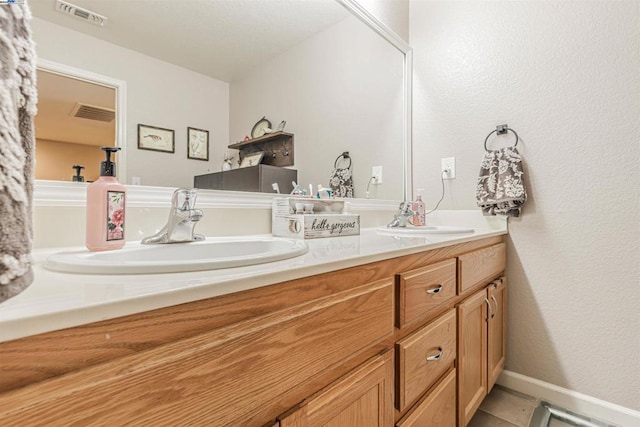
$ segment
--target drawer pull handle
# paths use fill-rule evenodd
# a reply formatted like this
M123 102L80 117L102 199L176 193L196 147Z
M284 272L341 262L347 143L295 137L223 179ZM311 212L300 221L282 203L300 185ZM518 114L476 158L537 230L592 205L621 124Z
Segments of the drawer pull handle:
M426 291L427 294L436 294L442 291L443 288L444 287L440 284L435 287L435 288L427 290Z
M435 361L439 360L442 356L443 355L443 351L442 347L439 347L438 349L438 353L435 353L437 354L431 356L427 356L426 359L428 361Z
M498 304L497 300L494 295L491 295L491 297L495 304L495 311L492 313L491 318L494 318L498 311Z
M485 301L487 305L488 309L487 317L486 319L487 321L490 317L493 318L494 316L494 314L492 314L492 310L490 301L486 298L485 297Z

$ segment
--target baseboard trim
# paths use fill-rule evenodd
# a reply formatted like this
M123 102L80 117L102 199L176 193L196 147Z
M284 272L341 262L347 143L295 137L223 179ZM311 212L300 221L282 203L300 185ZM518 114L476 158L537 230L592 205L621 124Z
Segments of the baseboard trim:
M616 424L622 427L640 426L640 412L577 392L517 373L505 370L498 379L497 383L502 386L521 393L546 401L574 412L607 422Z

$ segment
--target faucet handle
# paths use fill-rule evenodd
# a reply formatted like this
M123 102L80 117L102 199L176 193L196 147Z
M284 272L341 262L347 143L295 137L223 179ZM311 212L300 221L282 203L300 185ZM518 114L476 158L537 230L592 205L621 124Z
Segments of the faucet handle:
M172 198L172 208L184 211L190 210L194 208L196 200L197 192L197 188L190 189L184 188L179 188L174 191Z
M399 214L404 215L411 215L413 214L412 203L408 201L404 201L400 203L399 208Z

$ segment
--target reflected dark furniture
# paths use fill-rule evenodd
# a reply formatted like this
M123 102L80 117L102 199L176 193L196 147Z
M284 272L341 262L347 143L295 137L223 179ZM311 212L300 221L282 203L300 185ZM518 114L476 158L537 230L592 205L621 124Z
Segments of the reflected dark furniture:
M194 187L201 189L205 189L258 192L274 193L272 183L277 183L282 194L289 194L293 189L292 181L297 181L297 170L261 164L260 165L200 175L194 177Z
M283 131L276 131L260 137L243 141L228 145L228 148L239 150L239 156L241 161L247 155L257 152L263 151L265 154L261 164L284 167L294 165L294 135Z

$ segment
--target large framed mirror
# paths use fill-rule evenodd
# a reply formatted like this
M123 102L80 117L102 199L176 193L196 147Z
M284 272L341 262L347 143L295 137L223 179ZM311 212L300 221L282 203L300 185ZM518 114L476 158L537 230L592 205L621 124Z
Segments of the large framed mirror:
M364 197L367 189L372 198L392 200L408 198L411 185L410 157L411 153L410 128L411 48L354 1L348 0L227 0L170 2L150 0L131 2L107 2L96 0L74 0L75 5L108 18L102 27L56 11L55 0L40 0L31 4L40 71L115 89L114 143L124 148L118 158L119 180L126 184L142 184L129 194L149 200L151 194L166 195L159 188L190 187L195 175L221 171L226 153L239 157L228 145L243 140L257 120L266 115L274 125L286 120L286 131L295 134L295 160L293 166L301 183L326 185L338 155L348 150L352 159L355 197ZM140 124L174 130L174 153L138 149L137 128ZM207 130L209 137L209 156L205 161L188 157L188 128ZM74 171L63 164L62 182L40 181L36 182L36 199L40 188L52 188L64 198L79 190L69 182ZM382 166L384 180L379 186L369 183L373 167ZM235 193L233 197L269 201L264 195Z

